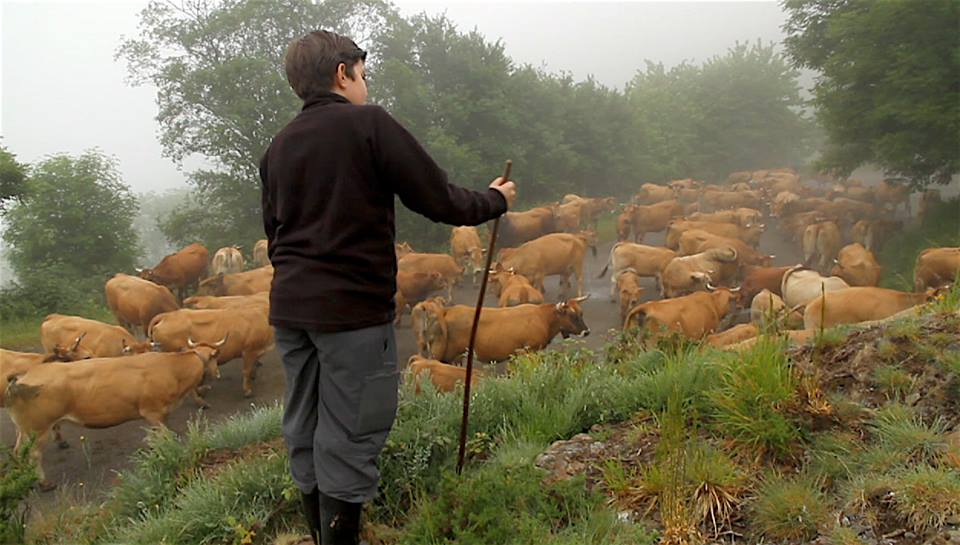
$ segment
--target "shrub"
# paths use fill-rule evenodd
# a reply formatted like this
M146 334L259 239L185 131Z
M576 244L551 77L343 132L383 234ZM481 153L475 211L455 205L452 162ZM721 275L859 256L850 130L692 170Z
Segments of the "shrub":
M896 512L908 522L915 532L922 534L932 530L941 530L949 519L960 516L960 475L957 471L923 465L904 470L893 479L892 489Z
M811 539L817 535L818 527L827 521L828 513L826 499L820 490L812 481L803 478L787 479L775 474L761 484L751 510L751 525L757 533L771 540L802 540Z
M38 480L35 466L28 454L34 441L27 440L18 451L13 451L0 444L0 543L22 543L24 538L26 529L26 507L22 503Z
M871 425L872 430L882 446L886 447L904 463L920 462L933 460L945 449L946 443L943 435L946 430L946 423L939 416L929 425L925 424L910 406L891 404L880 409Z

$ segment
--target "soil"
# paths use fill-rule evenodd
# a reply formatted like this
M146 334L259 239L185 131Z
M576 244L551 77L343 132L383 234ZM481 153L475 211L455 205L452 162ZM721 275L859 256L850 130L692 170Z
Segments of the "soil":
M86 429L67 422L62 426L63 437L71 447L61 450L51 441L44 450L43 465L49 480L59 485L82 489L86 498L93 501L103 498L118 472L130 467L130 455L143 446L147 429L144 421L132 421L107 429ZM176 433L186 432L189 422L201 415L212 424L254 406L282 403L285 381L278 353L271 351L262 358L262 365L258 370L252 398L246 399L242 397L240 360L235 360L221 366L221 377L204 397L211 407L200 412L195 402L188 397L169 417L167 424ZM589 336L567 342L566 346L582 346L599 349L615 336L620 327L618 304L610 301L610 273L601 279L596 277L607 261L612 243L598 245L597 255L586 254L584 291L592 296L583 305L585 321L592 331ZM791 264L799 262L799 247L786 241L777 230L767 230L759 246L765 252L776 254L778 264ZM417 349L408 314L397 331L398 358L403 364ZM454 303L475 305L479 289L471 286L469 280L454 290ZM0 408L0 442L11 447L15 441L15 427L4 410ZM56 501L57 493L36 491L30 501L32 508L42 511L44 506ZM655 281L651 278L642 280L646 301L658 298ZM559 282L555 277L547 281L547 301L557 301L559 296ZM653 245L663 244L664 234L648 234L643 243ZM495 299L488 291L486 305L496 305ZM560 341L559 335L552 346L557 346ZM86 438L82 447L80 436Z

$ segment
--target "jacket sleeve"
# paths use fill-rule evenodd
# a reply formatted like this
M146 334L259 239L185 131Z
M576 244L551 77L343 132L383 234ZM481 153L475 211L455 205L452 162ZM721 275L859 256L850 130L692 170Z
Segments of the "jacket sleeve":
M268 254L272 257L275 236L278 223L275 217L275 209L270 195L268 179L268 163L269 147L261 159L259 167L259 171L261 182L261 195L262 219L265 233L268 243Z
M413 136L382 108L372 105L374 119L372 147L378 175L389 183L393 191L407 208L434 221L454 225L477 225L498 217L507 211L506 200L500 192L494 189L478 192L448 183L446 174L433 160Z

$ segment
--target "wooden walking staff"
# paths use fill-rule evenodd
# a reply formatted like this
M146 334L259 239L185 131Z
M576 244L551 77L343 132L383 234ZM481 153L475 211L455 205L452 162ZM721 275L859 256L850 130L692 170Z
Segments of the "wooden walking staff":
M459 450L457 468L457 475L461 474L464 463L467 428L468 424L471 384L473 365L474 347L490 269L492 264L492 258L500 220L498 216L494 221L490 236L490 240L487 254L486 265L483 271L482 281L468 345L467 359L462 419L459 440ZM503 182L509 181L513 161L507 159L503 176Z

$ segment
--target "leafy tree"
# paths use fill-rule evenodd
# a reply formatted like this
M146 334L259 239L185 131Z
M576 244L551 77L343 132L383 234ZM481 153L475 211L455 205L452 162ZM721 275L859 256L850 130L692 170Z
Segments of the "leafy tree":
M214 3L204 0L184 0L177 2L152 1L141 13L140 37L124 40L116 54L127 62L132 84L151 83L157 87L158 117L164 154L178 162L195 153L211 159L214 166L191 173L188 180L197 193L198 205L173 212L167 220L173 240L185 243L183 228L200 216L204 222L189 229L189 242L201 241L210 247L251 242L263 236L260 220L258 162L273 135L299 111L300 101L288 87L282 68L283 53L290 40L320 27L351 35L365 48L375 50L379 35L394 13L382 0L346 0L265 2L258 0L226 0ZM375 63L371 63L371 80L375 75Z
M931 0L920 2L905 0L786 0L782 3L788 13L786 46L796 65L818 70L813 99L818 119L827 132L828 140L820 165L846 175L860 165L871 162L919 187L932 183L947 183L952 175L960 171L960 103L957 98L960 87L960 43L957 39L957 30L960 26L960 4L953 0Z
M16 156L7 150L5 146L0 145L0 214L6 209L12 199L19 198L23 193L27 170L26 165L20 163L16 160Z
M64 278L101 276L132 269L138 253L137 237L132 226L138 207L135 197L121 180L114 160L97 151L89 151L78 157L63 154L51 156L33 167L20 203L14 205L6 214L7 226L2 238L10 247L9 257L11 264L21 282L28 282L38 269L48 268L57 269Z
M162 229L163 219L169 216L175 211L191 205L193 201L189 189L171 189L161 193L149 192L137 195L140 206L140 210L134 222L134 227L139 237L143 253L140 264L144 266L152 266L157 263L165 256L188 244L178 244L179 240L172 237Z

